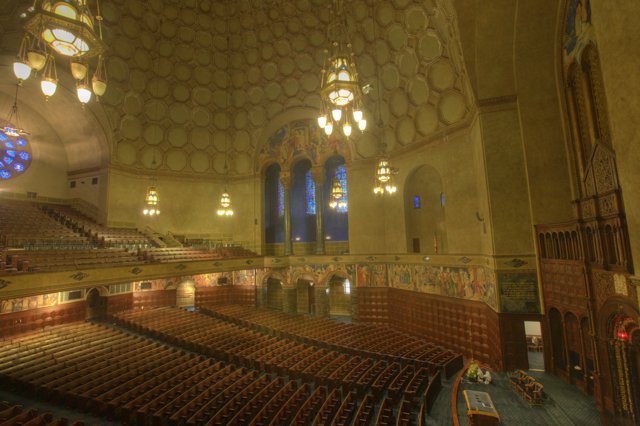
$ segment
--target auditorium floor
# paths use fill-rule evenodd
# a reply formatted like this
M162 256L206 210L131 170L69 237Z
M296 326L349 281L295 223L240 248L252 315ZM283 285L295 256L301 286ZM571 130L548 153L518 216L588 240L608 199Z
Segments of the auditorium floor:
M528 372L542 382L548 397L543 405L530 407L510 386L508 380L508 375L504 373L494 373L492 385L472 384L464 384L460 389L458 401L458 409L460 424L464 426L468 425L466 413L466 406L462 393L462 389L470 389L488 392L501 418L501 425L507 426L516 425L540 426L555 425L597 426L601 425L600 416L593 399L583 393L578 389L555 377L544 373ZM452 381L447 381L435 402L431 415L427 420L427 426L448 426L452 424L450 398Z

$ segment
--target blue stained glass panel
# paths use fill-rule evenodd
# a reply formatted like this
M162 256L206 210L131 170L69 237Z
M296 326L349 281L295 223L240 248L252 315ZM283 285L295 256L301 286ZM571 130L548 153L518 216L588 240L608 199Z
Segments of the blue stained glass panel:
M443 191L440 195L440 199L441 207L445 208L445 195Z
M0 131L0 141L4 141L8 139L8 137L4 132Z
M11 173L6 170L0 170L0 178L4 179L8 179L11 178Z
M23 138L19 138L18 140L17 138L16 144L20 147L25 147L27 145L27 141Z
M16 170L18 172L23 172L25 169L24 165L21 163L15 163L13 166L14 170Z
M341 165L336 168L336 176L340 182L344 194L343 196L344 206L340 207L339 205L336 210L345 214L348 210L348 191L347 184L346 169L344 165Z
M413 200L414 208L416 209L420 209L421 207L421 198L419 195L415 195Z
M316 197L315 199L316 186L309 169L306 174L306 205L307 203L306 212L309 215L316 215Z
M16 155L16 151L14 150L7 150L5 151L7 155L11 157L15 157Z
M30 159L30 155L29 153L25 151L21 151L20 153L19 151L19 158L23 160L24 161L28 161Z
M6 156L4 157L3 158L3 162L7 164L11 164L13 162L13 158Z
M8 142L5 142L5 146L7 149L11 149L15 148L14 144L10 141L6 141Z
M278 179L277 192L277 200L278 216L283 216L284 214L284 188L282 184L280 179Z

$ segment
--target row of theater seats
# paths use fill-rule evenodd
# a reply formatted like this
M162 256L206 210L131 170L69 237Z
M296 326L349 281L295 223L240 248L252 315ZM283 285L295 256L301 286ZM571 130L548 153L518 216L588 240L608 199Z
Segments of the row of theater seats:
M241 247L222 247L213 249L184 247L178 248L163 248L143 249L139 250L139 254L140 258L146 261L163 263L170 262L194 261L201 260L211 260L244 257L256 257L256 253Z
M63 271L88 268L124 266L141 263L136 254L121 248L105 249L95 249L44 250L0 250L0 271L9 272L16 272Z
M54 420L54 416L50 413L38 414L37 410L33 409L24 409L20 406L13 405L3 401L0 401L0 425L7 426L84 426L84 422L76 422L70 423L68 419L63 417Z
M313 382L332 387L342 387L345 391L352 390L361 396L371 391L378 400L391 387L396 398L404 397L413 399L425 392L435 372L428 367L403 369L400 360L374 358L361 354L352 354L338 350L332 350L309 344L300 343L288 338L272 336L206 316L174 308L161 308L156 310L132 311L114 314L113 318L119 325L184 348L243 366Z
M63 247L86 247L90 244L87 238L77 234L63 225L43 214L35 203L9 200L0 200L0 246L9 247L41 246L54 248Z
M49 216L73 231L88 238L94 243L101 247L124 247L128 248L139 247L150 247L154 245L147 237L136 229L107 227L97 223L92 219L79 212L70 206L64 205L40 205L41 210Z
M444 348L410 335L381 326L372 325L337 323L327 318L315 318L297 314L295 315L239 305L224 305L226 306L202 307L200 311L222 320L273 335L290 338L295 340L336 350L342 350L385 359L400 359L418 366L446 368L452 363L462 365L462 356Z
M300 380L293 380L281 374L266 374L260 370L237 366L179 350L175 348L104 326L83 323L52 327L43 331L0 341L0 379L7 387L14 386L33 396L40 396L50 401L116 419L128 424L149 425L179 424L184 425L212 425L235 424L258 425L369 425L397 425L422 424L426 412L422 400L403 399L398 403L388 396L381 400L369 392L362 398L357 391Z

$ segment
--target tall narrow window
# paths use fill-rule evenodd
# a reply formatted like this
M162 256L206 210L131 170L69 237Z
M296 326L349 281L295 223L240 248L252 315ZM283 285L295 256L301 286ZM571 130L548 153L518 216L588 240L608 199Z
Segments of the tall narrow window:
M278 216L283 216L284 214L284 187L281 181L282 180L278 178L277 185L277 204Z
M309 215L316 215L316 197L315 199L316 186L314 181L311 175L310 169L306 174L306 202L307 200L306 213Z

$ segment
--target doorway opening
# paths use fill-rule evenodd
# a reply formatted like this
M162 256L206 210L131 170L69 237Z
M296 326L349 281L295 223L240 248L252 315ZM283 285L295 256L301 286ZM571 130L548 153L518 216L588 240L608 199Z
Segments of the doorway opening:
M529 370L536 371L545 371L544 358L544 343L542 338L541 325L540 321L524 321L526 339Z

